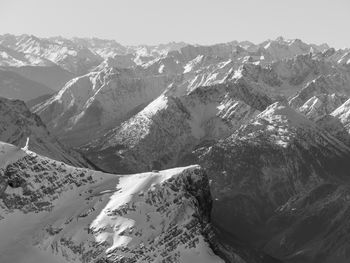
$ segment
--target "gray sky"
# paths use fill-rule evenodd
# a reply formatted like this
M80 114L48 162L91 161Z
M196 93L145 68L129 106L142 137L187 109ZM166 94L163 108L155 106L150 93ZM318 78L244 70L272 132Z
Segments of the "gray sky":
M96 0L0 0L0 33L10 33L17 34L24 33L33 34L41 37L61 35L67 37L76 36L114 39L123 44L153 44L174 41L183 41L191 43L208 44L238 40L249 40L255 42L260 42L267 39L273 39L281 35L287 38L299 38L307 42L321 43L325 42L338 48L345 47L350 47L350 0Z

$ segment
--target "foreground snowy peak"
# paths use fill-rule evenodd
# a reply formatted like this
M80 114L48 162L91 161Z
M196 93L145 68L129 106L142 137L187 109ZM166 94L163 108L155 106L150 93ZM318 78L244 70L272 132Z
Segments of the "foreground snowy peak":
M90 167L90 166L86 160L79 154L64 147L55 137L51 135L38 115L31 113L23 101L17 100L11 100L3 98L0 98L0 140L9 143L14 144L20 147L25 145L26 139L30 137L29 148L39 153L54 159L78 166Z
M121 176L81 169L66 165L4 143L0 143L1 166L0 171L1 192L0 207L1 214L0 221L0 258L2 263L19 262L33 263L38 262L131 262L224 262L212 252L217 246L210 224L211 203L208 180L200 167L193 166L150 173ZM16 236L7 238L15 232Z

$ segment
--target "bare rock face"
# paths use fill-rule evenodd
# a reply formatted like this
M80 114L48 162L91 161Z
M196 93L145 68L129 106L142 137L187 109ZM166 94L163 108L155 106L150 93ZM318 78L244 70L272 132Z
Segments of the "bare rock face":
M215 254L219 247L210 223L211 202L208 179L199 165L156 172L121 176L72 167L35 154L31 152L23 152L14 146L1 143L1 167L0 230L2 234L0 238L0 254L1 262L62 262L217 262L225 262ZM239 256L230 254L236 258L236 262L244 262Z
M348 235L347 231L342 232L345 226L335 226L335 220L347 221L343 211L347 209L339 195L340 191L345 194L350 179L348 175L349 165L350 149L327 132L287 106L280 103L274 103L249 123L243 126L229 138L225 139L210 147L204 147L197 150L199 163L207 170L209 178L212 182L211 187L214 200L212 216L214 224L235 237L244 240L278 259L291 262L333 262L332 258L339 258L339 262L346 262L347 255L344 248L349 246L344 239ZM339 245L341 249L330 248L324 241L325 236L330 243ZM334 236L331 229L338 232L337 237ZM331 210L336 206L338 210Z

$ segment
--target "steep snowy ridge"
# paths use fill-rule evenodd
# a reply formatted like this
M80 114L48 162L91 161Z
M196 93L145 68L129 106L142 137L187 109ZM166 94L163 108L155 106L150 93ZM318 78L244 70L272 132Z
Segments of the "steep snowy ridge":
M314 96L321 94L335 94L338 96L350 96L350 77L349 73L345 72L344 73L340 72L335 74L325 74L321 75L309 82L289 100L289 104L295 109L302 106L308 100Z
M29 148L39 153L50 157L54 159L78 166L90 167L90 165L81 155L76 152L69 150L65 147L53 136L49 132L39 116L30 112L24 102L19 100L11 100L0 97L0 140L6 142L20 146L18 147L24 146L27 138L30 138Z
M33 111L41 116L41 117L53 133L61 136L61 139L74 145L85 143L97 136L97 132L113 124L117 125L128 116L133 115L133 112L144 106L162 93L167 87L172 79L171 77L163 76L143 76L129 69L120 69L107 67L98 72L93 72L70 81L54 96L45 102L34 107Z
M346 130L350 133L350 98L330 114L335 117L340 120L340 121L344 126Z
M328 95L330 94L319 94L315 96L312 97L303 104L299 109L299 111L312 120L316 120L321 117L322 117L331 113L341 105L346 99L346 97L337 95L333 93L334 94Z
M217 244L210 223L211 202L208 181L202 169L197 166L178 168L158 172L130 175L114 175L73 167L38 155L4 143L0 143L1 166L0 171L0 189L1 193L0 206L1 215L0 220L0 260L4 263L16 262L20 263L49 262L127 262L131 261L136 262L224 262L212 252L212 248L217 249ZM11 238L7 238L12 234L16 228L16 235Z

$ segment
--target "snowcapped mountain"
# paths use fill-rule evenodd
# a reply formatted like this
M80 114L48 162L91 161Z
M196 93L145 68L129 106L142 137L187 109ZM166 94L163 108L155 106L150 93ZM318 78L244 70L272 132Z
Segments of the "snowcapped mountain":
M70 40L62 38L48 39L38 38L32 35L23 35L19 36L7 35L0 36L0 44L23 54L29 54L46 60L56 64L74 74L82 74L84 73L101 62L101 58L96 54L86 48L76 44Z
M27 139L30 137L29 148L39 153L57 160L65 162L73 165L85 167L91 167L91 165L79 154L64 147L55 137L50 134L45 125L40 118L40 117L35 114L31 113L23 101L17 100L11 100L0 97L0 140L6 142L16 145L20 147L24 146Z
M5 143L0 143L0 180L1 191L0 208L1 213L0 222L0 258L2 263L19 262L33 263L38 262L135 262L211 262L225 262L212 252L217 248L215 236L210 224L211 203L208 180L201 168L197 166L178 168L157 172L121 176L72 167L67 165ZM242 260L236 255L237 262L245 262Z
M13 71L24 77L44 85L55 91L59 90L71 79L88 73L92 71L100 71L105 67L131 68L138 72L141 71L145 74L185 75L187 81L197 85L206 85L213 79L217 79L216 74L220 76L221 68L230 65L236 70L243 63L267 64L285 59L290 59L298 55L313 53L342 65L347 65L342 62L346 59L346 51L339 50L337 54L328 55L319 55L331 52L323 45L306 44L300 40L288 40L280 38L258 44L254 44L247 41L242 42L234 41L227 43L208 46L194 45L188 45L182 42L178 43L174 42L151 46L144 45L136 46L124 46L113 40L105 40L94 38L77 38L69 39L61 37L39 38L32 35L14 35L6 34L0 36L0 65L7 70ZM33 97L41 96L39 87L39 92L33 92ZM218 72L214 72L215 67Z
M54 65L54 63L47 60L36 55L32 54L27 54L17 51L6 46L4 46L0 44L0 65L3 66L25 66L29 65L36 66L50 66Z
M108 58L86 75L77 78L67 83L56 96L33 108L35 112L39 114L50 129L64 140L77 146L96 138L110 128L116 127L139 111L162 93L170 89L174 96L183 96L199 87L220 84L233 79L244 78L253 86L264 91L269 97L274 98L291 95L298 91L308 82L320 75L338 73L337 69L333 69L332 64L309 54L300 54L294 58L279 61L266 65L244 60L247 54L239 55L233 55L235 49L244 49L235 42L225 44L220 44L212 46L186 46L168 53L146 63L139 65L134 61L135 54L122 55L112 58ZM303 46L307 45L299 41L290 46L293 47L298 44ZM290 47L289 42L283 42L286 48ZM300 52L304 50L300 48L292 54ZM80 136L80 132L84 132L85 136ZM284 58L290 57L287 53Z
M274 61L280 60L293 57L302 54L322 52L329 48L327 44L320 45L308 44L303 42L299 39L285 39L282 37L280 37L275 40L271 40L267 41L260 45L265 50L269 60Z
M194 69L202 61L202 57L192 64L191 70L182 75L169 85L162 95L142 109L120 122L105 128L91 143L85 145L81 148L89 157L91 161L95 162L108 171L136 172L158 167L171 167L175 166L184 159L190 160L191 151L198 145L223 138L237 129L273 102L290 100L290 104L313 120L330 113L343 103L349 94L348 82L348 76L346 72L330 63L309 54L305 54L266 65L257 65L253 63L244 63L239 66L232 61L213 60ZM323 98L325 90L337 93ZM164 75L153 73L155 76ZM149 68L145 67L146 73ZM43 113L38 112L42 117Z
M171 51L178 50L188 44L182 42L178 43L172 42L167 44L163 44L152 46L143 45L137 46L123 46L114 40L106 40L95 38L77 38L69 39L61 37L39 38L32 35L20 35L18 36L7 34L0 36L0 65L17 67L26 66L51 66L56 65L76 76L88 73L92 69L102 62L106 58L115 58L132 55L133 61L138 64L150 61L166 54Z

